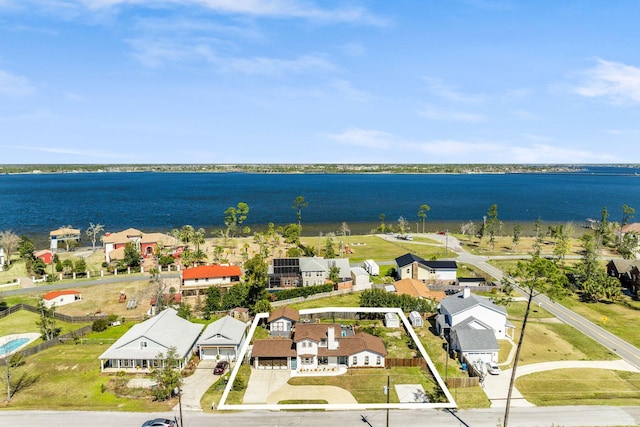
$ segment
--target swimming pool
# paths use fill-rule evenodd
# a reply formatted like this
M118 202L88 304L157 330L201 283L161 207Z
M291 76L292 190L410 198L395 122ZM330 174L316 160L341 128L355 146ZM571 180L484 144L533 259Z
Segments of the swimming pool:
M20 338L14 339L4 344L0 345L0 356L5 356L3 355L8 354L14 351L26 343L30 341L30 339L26 337L22 337L24 338Z

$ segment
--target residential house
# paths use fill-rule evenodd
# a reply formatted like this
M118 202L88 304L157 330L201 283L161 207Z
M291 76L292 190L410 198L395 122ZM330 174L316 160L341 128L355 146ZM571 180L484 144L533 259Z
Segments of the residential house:
M370 276L364 268L360 267L352 267L350 270L351 276L351 280L353 285L352 287L354 291L358 291L372 288L372 284Z
M284 258L274 259L273 263L269 266L269 288L282 288L323 285L329 283L331 270L332 268L337 267L338 271L338 289L352 288L352 284L351 270L349 264L349 260L345 258L327 259L320 257L304 257L300 258Z
M240 349L246 338L246 334L247 324L228 315L211 323L207 326L197 342L198 353L201 360L222 359L229 361L234 361L238 356Z
M44 250L35 251L33 255L34 255L35 258L38 258L42 260L45 264L50 265L53 261L53 256L54 256L52 251L44 249Z
M513 338L514 326L507 319L507 313L505 307L494 304L490 299L476 295L470 292L470 288L464 288L463 291L447 297L440 302L439 313L436 317L436 329L438 334L448 336L453 329L460 324L473 329L488 329L492 331L497 339Z
M489 329L479 329L466 328L461 326L454 329L450 336L450 347L452 351L458 352L459 358L473 364L481 373L487 363L498 363L499 345L493 332Z
M444 291L431 291L424 282L411 278L405 278L393 283L393 291L400 295L405 294L417 298L421 298L440 301L447 296Z
M317 324L301 323L296 326L292 339L284 338L277 338L256 340L251 353L254 367L260 369L277 369L306 370L333 369L353 367L368 367L381 368L385 366L385 360L387 352L383 342L380 338L364 333L354 334L352 327L344 326L337 324Z
M456 261L429 261L413 254L409 253L396 258L397 274L399 279L412 278L427 283L455 283L457 276L457 265Z
M606 266L607 270L607 275L618 278L622 286L631 289L635 294L640 287L640 276L638 273L638 266L640 266L640 260L635 260L615 259L609 261Z
M72 241L76 243L81 240L81 234L79 229L70 228L66 227L63 227L56 230L50 231L50 249L54 252L56 252L61 243L66 246L68 242Z
M203 291L212 286L220 287L223 295L228 288L239 283L240 279L243 274L239 266L221 265L207 265L205 266L200 266L184 269L181 274L182 276L180 291L182 295L187 296L200 295Z
M178 368L182 370L190 358L197 340L204 325L192 323L178 316L177 311L171 308L167 308L155 316L141 323L135 325L123 335L103 353L99 357L102 371L149 372L155 367L164 367L166 356L170 348L175 348L177 354Z
M172 236L162 233L145 233L134 228L128 229L114 233L106 233L103 239L105 259L107 263L116 260L123 259L125 246L129 243L133 244L134 248L146 259L157 255L159 247L166 247L171 248L171 253L178 254L183 248L178 240Z
M271 336L286 337L290 339L293 328L299 320L300 316L298 310L296 310L287 306L283 306L278 308L271 313L267 320Z
M53 291L46 293L43 297L44 305L49 308L55 305L57 307L75 302L82 300L81 292L73 290L62 290L60 291Z

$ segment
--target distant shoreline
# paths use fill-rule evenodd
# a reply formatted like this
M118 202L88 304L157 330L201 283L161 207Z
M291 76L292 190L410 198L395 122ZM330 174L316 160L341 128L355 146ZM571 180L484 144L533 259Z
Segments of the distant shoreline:
M175 172L182 173L244 173L267 174L506 174L529 173L585 173L589 167L634 168L640 166L625 164L609 164L597 165L575 164L550 164L544 165L528 164L111 164L64 164L60 165L24 164L0 165L0 174L26 174L30 175L72 173L131 173L146 172L169 173Z

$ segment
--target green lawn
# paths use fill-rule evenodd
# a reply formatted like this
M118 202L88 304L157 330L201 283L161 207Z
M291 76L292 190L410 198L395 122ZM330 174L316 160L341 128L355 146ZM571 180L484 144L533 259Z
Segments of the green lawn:
M386 403L388 397L383 393L383 389L387 384L387 375L392 385L389 403L400 403L393 384L421 384L428 396L436 395L444 399L444 395L438 393L439 389L429 373L416 367L402 367L382 370L378 369L349 369L347 373L339 376L295 377L289 380L290 385L327 385L339 387L349 391L359 403Z
M40 330L36 323L39 319L39 315L23 310L19 310L19 311L0 319L0 337L11 334L21 333L40 332ZM87 323L70 323L59 320L56 321L57 326L61 328L61 335L77 330L89 324ZM36 340L31 345L36 345L42 342L41 340Z
M539 406L592 405L640 406L640 373L599 369L561 369L536 373L517 378L515 386L529 402Z
M330 307L360 307L360 292L353 292L353 293L306 301L292 304L289 306L298 310L313 308Z
M101 374L98 356L107 349L109 345L85 345L63 344L49 349L27 358L25 366L20 369L39 375L39 379L31 386L17 393L9 404L3 408L14 410L24 409L31 410L54 410L147 411L168 411L177 403L175 399L164 402L153 402L145 391L120 387L121 393L130 397L119 397L114 394L115 376Z

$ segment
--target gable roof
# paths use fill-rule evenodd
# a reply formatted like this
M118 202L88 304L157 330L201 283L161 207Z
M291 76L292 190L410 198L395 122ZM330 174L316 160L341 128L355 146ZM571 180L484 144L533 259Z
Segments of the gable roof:
M621 228L621 232L622 234L629 233L640 233L640 223L630 223Z
M300 272L313 271L319 271L328 272L327 264L323 262L324 260L323 258L315 257L303 257L299 259L299 264Z
M290 339L259 339L254 342L251 352L251 356L256 357L296 357L296 351L293 346L293 341Z
M266 322L270 323L280 318L286 318L294 322L299 322L299 314L298 310L291 308L287 306L277 308L268 318Z
M441 307L445 308L451 315L455 315L459 313L470 309L476 306L481 306L493 311L503 314L506 318L507 313L504 307L496 305L489 298L482 297L470 292L466 299L464 296L464 292L460 292L445 298L441 301Z
M440 301L447 295L442 291L433 291L428 288L426 284L416 279L410 278L407 278L394 282L396 293L409 295L415 298L426 298Z
M198 341L198 344L203 345L238 345L242 342L247 325L244 323L228 315L211 323L207 326Z
M399 268L401 268L411 264L415 262L421 265L431 269L457 269L457 262L452 260L440 260L432 261L426 260L416 255L411 253L407 253L407 254L397 257L395 261Z
M185 269L182 273L182 279L205 279L212 278L235 277L242 276L242 271L238 266L218 265L208 265L204 266L199 266Z
M59 229L51 231L50 234L51 237L61 237L59 236L66 237L75 237L80 234L80 230L79 229L69 228L59 228Z
M77 295L82 294L78 291L72 290L63 290L61 291L53 291L49 292L43 296L44 301L45 300L52 300L61 296L68 295Z
M611 267L615 268L616 272L620 275L630 272L635 265L640 264L640 261L636 260L616 259L611 259L607 265L611 268Z
M339 339L339 348L340 353L349 356L365 351L369 351L383 356L387 356L387 352L383 340L370 334L361 332L349 337L343 337ZM323 355L321 350L326 350L320 347L318 355Z
M184 358L192 348L204 325L192 323L178 316L177 311L171 308L167 308L155 316L141 323L135 325L130 329L102 354L98 359L120 359L124 358L135 359L155 359L160 351L165 355L167 350L171 347L175 347L180 358ZM140 339L144 339L155 344L144 348L137 346L127 346Z
M461 351L465 352L476 351L483 351L490 352L499 351L499 347L493 331L484 329L480 330L468 329L460 329L453 332L457 336L457 340L459 344Z
M293 341L297 343L303 340L308 339L318 342L328 337L328 327L334 327L334 337L339 338L341 334L341 328L339 324L322 324L302 323L297 325L296 326Z

